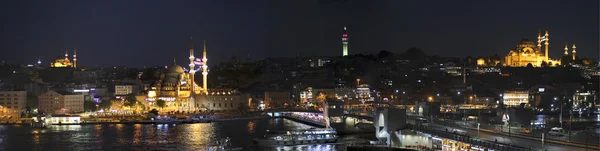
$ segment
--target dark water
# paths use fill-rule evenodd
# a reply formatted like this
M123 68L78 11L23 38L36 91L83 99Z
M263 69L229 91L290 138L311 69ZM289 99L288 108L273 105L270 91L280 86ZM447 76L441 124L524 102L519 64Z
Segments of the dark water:
M52 150L141 150L206 150L208 146L212 144L221 138L230 137L232 141L233 146L241 147L245 150L344 150L345 146L341 145L310 145L278 147L262 147L253 145L252 140L255 137L263 136L266 130L279 130L302 129L311 128L311 126L285 119L277 118L279 119L245 120L194 124L163 125L119 124L87 125L73 125L53 126L47 129L37 129L26 126L0 125L0 151ZM361 138L360 136L344 136L344 139L350 139Z

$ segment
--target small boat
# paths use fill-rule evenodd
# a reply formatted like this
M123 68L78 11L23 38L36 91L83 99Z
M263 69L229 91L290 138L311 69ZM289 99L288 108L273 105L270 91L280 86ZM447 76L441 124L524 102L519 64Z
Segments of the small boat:
M239 151L243 149L240 147L233 147L231 143L231 141L227 136L227 138L219 140L215 145L211 145L208 149L210 151Z
M324 129L309 129L303 130L285 131L271 132L267 131L267 134L262 138L253 139L255 144L266 146L271 146L294 145L314 144L318 144L337 143L337 133L334 129L326 128Z
M158 124L179 124L183 122L179 120L177 120L177 119L166 116L162 117L158 116L159 117L155 120L152 120L153 123Z

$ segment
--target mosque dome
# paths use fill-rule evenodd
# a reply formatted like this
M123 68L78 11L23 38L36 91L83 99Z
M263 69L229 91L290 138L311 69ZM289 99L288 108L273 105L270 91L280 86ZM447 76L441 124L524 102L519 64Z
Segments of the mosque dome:
M185 72L182 67L174 63L174 64L168 66L167 69L167 73L183 73Z
M173 77L169 77L167 78L163 81L162 85L167 86L173 86L177 84L178 82L179 81L175 78Z

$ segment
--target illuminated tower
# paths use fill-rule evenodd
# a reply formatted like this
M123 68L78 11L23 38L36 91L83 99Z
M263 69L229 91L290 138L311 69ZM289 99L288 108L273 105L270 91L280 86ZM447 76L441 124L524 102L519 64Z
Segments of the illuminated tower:
M204 93L207 94L208 94L207 81L208 70L206 69L208 69L207 62L207 57L206 52L207 54L206 50L207 52L206 45L206 41L204 41L204 45L203 56L202 60L203 64L202 68L203 82Z
M74 56L73 62L74 60L73 68L76 68L77 66L77 61L76 52L76 48L74 48L74 53L73 58Z
M564 55L567 56L568 56L568 45L566 41L564 49Z
M544 38L545 44L544 42L545 46L545 60L548 61L549 59L548 54L549 54L548 50L549 40L549 36L548 31L547 29L544 36L545 40Z
M537 44L538 50L541 50L541 44L542 36L541 38L541 33L538 29L538 35L537 40L538 38Z
M572 54L572 59L575 60L576 58L576 48L575 44L573 44L572 49L573 49Z
M195 60L193 46L192 37L190 37L190 45L189 54L190 52L189 61L190 59L189 68L190 66L189 71L191 83L189 83L191 86L190 96L191 98L195 91L195 78L194 78L195 73L195 69L194 58Z
M69 50L65 49L65 60L68 60L68 51Z
M348 54L348 36L346 28L346 26L344 26L343 31L342 39L343 49L343 56L347 56Z

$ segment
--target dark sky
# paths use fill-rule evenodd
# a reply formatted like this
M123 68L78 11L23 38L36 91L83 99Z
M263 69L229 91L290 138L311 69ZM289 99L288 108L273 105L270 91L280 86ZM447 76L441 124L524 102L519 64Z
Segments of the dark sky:
M538 29L550 29L550 58L557 58L562 54L565 41L577 44L578 55L599 58L599 2L595 0L512 0L494 1L468 0L461 1L433 0L406 1L402 0L243 0L210 1L184 0L171 1L163 0L105 0L31 1L11 0L0 2L0 19L3 23L0 33L0 59L8 63L34 63L39 56L46 65L53 59L64 54L66 47L71 54L74 47L78 49L78 66L124 65L137 67L169 64L176 57L180 65L187 64L189 36L193 37L197 54L201 54L202 39L208 41L209 63L221 62L233 56L253 60L283 56L341 55L341 34L343 25L347 23L350 37L350 54L363 53L376 53L383 49L399 53L410 47L421 47L426 53L444 56L487 56L497 54L503 56L523 38L536 39Z

